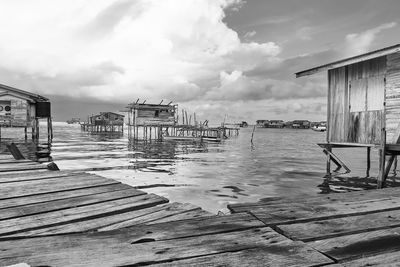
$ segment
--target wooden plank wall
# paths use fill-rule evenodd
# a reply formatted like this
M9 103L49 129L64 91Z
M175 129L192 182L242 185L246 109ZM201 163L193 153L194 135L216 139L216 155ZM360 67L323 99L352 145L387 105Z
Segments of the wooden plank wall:
M11 116L6 116L8 117L5 122L1 123L3 121L2 119L0 123L5 125L9 126L11 120L11 125L14 126L25 126L29 124L28 119L28 104L26 100L25 99L21 99L13 96L7 95L0 97L0 100L6 100L11 102Z
M384 80L386 72L386 56L377 58L330 70L328 73L329 83L329 118L328 122L329 132L328 141L333 142L343 142L371 144L379 144L381 140L381 133L382 121L384 118L383 112L384 92Z
M400 53L396 53L387 56L387 62L386 85L386 123L387 139L387 143L395 144L397 141L400 125Z
M328 125L329 128L328 133L329 133L328 140L332 142L345 142L346 138L347 126L348 109L345 107L349 107L348 100L348 96L346 67L340 67L342 68L333 69L328 71L329 95L328 104L329 108Z

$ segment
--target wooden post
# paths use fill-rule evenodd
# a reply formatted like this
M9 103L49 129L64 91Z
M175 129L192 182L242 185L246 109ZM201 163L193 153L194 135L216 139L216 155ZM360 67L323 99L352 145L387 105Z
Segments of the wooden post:
M369 177L370 175L371 158L371 147L367 147L367 164L366 177Z
M32 120L32 125L31 136L32 140L34 140L36 135L35 134L35 129L36 127L35 126L36 120Z
M385 167L386 161L385 163L386 151L385 152L386 145L385 147L386 141L386 133L383 127L382 130L382 142L381 147L379 151L379 172L377 184L377 188L383 188L386 176L385 178Z
M40 135L39 120L38 118L34 119L36 120L36 140L39 141Z
M331 158L329 153L327 153L326 171L326 175L330 178L331 174ZM326 147L327 151L332 152L332 148L329 146Z

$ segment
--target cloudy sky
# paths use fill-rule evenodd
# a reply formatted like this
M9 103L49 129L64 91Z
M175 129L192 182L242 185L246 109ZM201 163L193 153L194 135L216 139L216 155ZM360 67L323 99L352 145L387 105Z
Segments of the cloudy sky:
M53 112L56 121L62 121L72 117L81 117L104 110L117 111L138 98L148 102L172 101L203 119L219 122L227 115L230 121L265 119L303 119L318 120L326 118L326 73L299 79L294 79L294 72L326 63L331 61L400 43L400 27L399 22L400 4L398 0L138 0L0 0L0 83L41 94L51 99Z

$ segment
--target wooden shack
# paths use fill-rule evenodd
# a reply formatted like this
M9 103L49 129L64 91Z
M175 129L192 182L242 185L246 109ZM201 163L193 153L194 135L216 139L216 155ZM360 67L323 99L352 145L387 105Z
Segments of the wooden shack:
M123 133L124 119L124 115L112 112L100 112L100 114L93 115L89 117L89 121L87 123L81 124L81 126L82 130L95 133Z
M291 128L298 129L309 129L310 127L310 121L306 120L294 120L293 122L292 120Z
M334 157L330 150L334 147L367 147L368 159L367 176L369 172L370 147L380 147L380 153L379 186L381 186L388 174L392 163L400 150L400 45L396 45L323 65L296 73L296 77L301 77L324 71L328 71L327 136L327 144L319 144L328 151L327 172L329 165L329 159ZM386 155L391 157L385 165Z
M269 120L265 125L266 128L283 128L284 126L284 121L282 120Z
M170 103L166 104L148 104L144 102L139 104L138 100L134 103L132 103L127 106L128 110L128 133L129 139L137 140L139 137L139 128L143 129L143 134L141 137L144 139L153 139L152 136L154 136L154 139L161 139L162 133L165 127L168 131L168 128L174 126L177 122L176 114L177 110L177 106Z
M28 134L28 129L31 129L32 139L39 140L39 121L44 118L47 122L47 127L48 143L50 143L53 135L52 131L51 108L49 100L43 96L31 93L23 90L0 84L0 127L15 127L24 128L25 140Z
M264 127L270 122L267 120L257 120L256 122L256 126L259 127Z

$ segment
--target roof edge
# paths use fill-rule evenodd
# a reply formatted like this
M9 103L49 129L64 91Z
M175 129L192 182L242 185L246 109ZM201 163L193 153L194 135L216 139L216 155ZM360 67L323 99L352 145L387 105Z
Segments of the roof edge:
M297 78L305 76L310 75L323 71L344 66L379 57L398 52L400 52L400 44L396 44L396 45L391 46L381 49L373 51L359 55L344 59L336 61L323 65L295 73Z
M23 90L19 89L9 86L2 84L0 84L0 88L2 89L11 91L16 93L21 94L28 96L34 100L35 101L39 101L37 102L44 101L49 101L49 99L40 95L28 92L28 91Z

